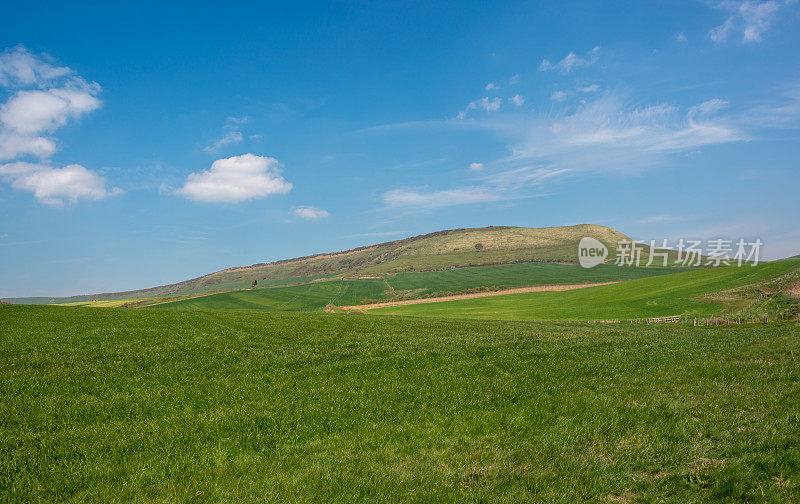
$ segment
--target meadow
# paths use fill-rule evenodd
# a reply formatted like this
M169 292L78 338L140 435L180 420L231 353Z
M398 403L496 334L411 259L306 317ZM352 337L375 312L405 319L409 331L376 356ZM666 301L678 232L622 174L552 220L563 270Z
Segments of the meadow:
M777 261L756 266L728 267L687 271L673 274L633 280L617 284L560 292L539 292L374 309L371 314L493 319L504 320L612 320L679 315L705 317L735 313L745 308L751 300L745 299L726 300L719 297L704 297L706 295L767 281L795 272L800 266L798 261Z
M797 324L716 327L540 322L534 323L363 316L355 314L145 310L18 306L0 306L0 502L327 502L334 503L425 502L624 502L800 502L800 329Z
M374 300L387 299L404 292L412 297L447 292L456 292L479 287L517 287L534 285L596 283L659 276L685 270L677 268L624 268L611 265L600 265L591 269L585 269L577 265L535 262L513 264L449 269L441 271L400 273L383 278L348 280L330 280L294 286L234 291L160 304L154 307L166 309L251 309L293 311L308 311L321 310L330 304L341 306L358 305L364 300Z

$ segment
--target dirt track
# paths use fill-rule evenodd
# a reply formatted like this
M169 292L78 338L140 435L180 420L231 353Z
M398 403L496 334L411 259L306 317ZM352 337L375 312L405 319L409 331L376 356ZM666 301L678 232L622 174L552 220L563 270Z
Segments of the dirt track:
M433 298L413 299L409 300L340 307L345 310L360 310L405 305L418 304L439 302L505 295L523 293L551 291L563 291L618 283L622 281L616 281L612 282L575 284L547 285L543 285L510 289L500 291L484 292L460 295L446 296Z

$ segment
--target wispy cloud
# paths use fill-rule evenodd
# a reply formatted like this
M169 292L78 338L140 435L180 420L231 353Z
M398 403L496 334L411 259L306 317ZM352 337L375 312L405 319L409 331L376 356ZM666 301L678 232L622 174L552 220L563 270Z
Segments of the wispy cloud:
M518 94L508 99L513 104L518 107L520 107L524 104L525 100L525 98Z
M500 89L500 87L493 82L489 82L485 87L485 91L495 91Z
M547 59L543 59L539 66L540 71L545 71L558 70L564 75L580 68L595 64L599 59L600 46L596 46L583 56L579 56L575 53L571 52L561 60L554 64Z
M762 41L764 35L770 28L779 10L793 1L781 1L772 0L766 1L736 1L730 0L720 2L717 7L726 11L728 15L722 24L713 28L709 32L709 37L716 42L720 43L726 41L734 34L740 35L742 43L757 43Z
M469 103L465 109L458 113L457 117L460 119L465 119L469 111L478 109L479 110L483 110L489 112L494 112L500 109L502 102L502 98L498 97L488 98L490 97L483 97Z
M299 217L306 220L317 220L329 217L329 212L323 209L312 206L301 206L293 208L293 212L294 214Z
M241 143L244 139L240 126L248 122L250 118L246 117L228 117L223 128L223 135L218 139L204 148L205 151L211 153L215 153L227 146ZM250 135L251 139L258 137L258 135Z
M489 202L507 199L501 192L485 187L464 187L462 188L430 191L398 188L388 191L382 195L382 200L387 206L421 210L427 210L450 206L477 203Z

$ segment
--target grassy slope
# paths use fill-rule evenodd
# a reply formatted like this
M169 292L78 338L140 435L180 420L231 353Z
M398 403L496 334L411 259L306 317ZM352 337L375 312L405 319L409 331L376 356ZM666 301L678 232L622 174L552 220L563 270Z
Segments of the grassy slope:
M338 306L357 305L364 299L384 299L402 291L414 291L418 294L446 291L458 291L479 287L507 286L514 287L531 285L603 282L674 273L674 268L622 268L610 265L602 265L588 270L576 265L566 265L550 263L521 263L519 264L462 268L436 272L403 273L383 279L367 279L348 281L326 281L298 286L248 290L217 294L156 305L157 308L181 309L261 309L309 311L322 309L330 303Z
M621 319L688 314L704 316L720 312L725 307L718 302L705 302L698 298L702 295L766 280L790 272L798 267L798 262L787 261L763 263L756 267L733 267L692 271L636 280L619 284L562 292L547 292L520 294L437 303L392 307L373 310L374 314L398 314L420 316L486 318L494 319L527 320L567 319L590 320Z
M464 321L282 313L137 311L0 306L0 502L327 502L331 503L432 502L793 502L800 501L800 371L798 325L718 328Z
M405 271L438 270L454 267L528 261L559 262L577 262L577 244L581 237L591 236L607 244L612 255L618 240L627 238L623 234L608 227L593 225L578 225L545 228L495 227L448 230L347 251L237 268L231 268L180 283L127 292L86 295L67 298L15 298L12 302L26 304L62 303L88 301L94 298L102 300L145 298L223 290L248 288L253 280L257 280L260 286L290 285L319 278L340 277L352 278L361 275L382 275ZM476 244L481 244L481 250L476 249Z

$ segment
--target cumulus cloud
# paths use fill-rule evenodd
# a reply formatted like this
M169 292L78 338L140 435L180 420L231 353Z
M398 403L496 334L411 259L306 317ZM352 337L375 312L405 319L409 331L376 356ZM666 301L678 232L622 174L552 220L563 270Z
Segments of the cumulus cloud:
M580 91L584 93L593 93L598 91L600 87L598 84L594 84L580 88Z
M484 169L484 163L474 162L469 164L469 168L470 170L475 171L480 171Z
M41 203L57 205L66 202L74 203L81 199L100 199L123 192L118 187L107 191L105 178L78 164L73 164L60 168L53 166L46 160L57 151L57 144L51 133L72 121L99 108L101 103L97 97L101 87L96 83L86 81L69 68L57 66L48 57L34 55L20 45L0 53L0 86L9 89L10 95L6 101L0 105L0 161L8 161L32 156L40 159L39 163L14 162L0 165L0 177L17 189L30 191Z
M297 216L303 219L310 220L316 220L328 217L329 216L329 212L323 209L311 206L300 206L293 209L293 213Z
M539 66L539 71L545 71L558 70L565 75L577 69L591 65L598 62L600 47L596 46L583 56L579 56L571 52L557 63L553 64L547 59L543 59Z
M469 103L465 109L458 114L458 119L464 119L469 111L477 109L481 109L488 112L494 112L500 109L503 100L499 97L488 98L490 97L483 97Z
M764 34L770 27L778 11L784 6L792 2L788 0L783 2L774 0L764 1L723 1L717 6L729 13L722 24L713 28L709 31L709 37L716 42L720 43L729 39L731 35L735 33L741 35L741 41L745 43L761 42Z
M510 98L509 101L516 106L519 107L523 105L525 100L521 95L517 94Z
M222 202L233 203L253 199L266 197L275 194L284 194L292 190L292 184L284 180L279 169L280 163L274 158L248 154L227 158L219 159L214 162L209 170L189 174L183 187L174 192L198 202Z
M101 103L97 96L100 91L100 85L86 81L67 67L57 67L20 46L0 53L0 85L12 90L12 94L0 107L0 160L9 160L26 155L32 155L44 160L53 154L57 147L54 139L48 135L69 122L100 108Z
M47 164L19 162L0 165L0 178L10 183L13 188L32 192L37 199L42 203L50 205L61 205L65 200L71 203L76 203L80 199L100 200L109 196L121 194L122 190L118 188L106 189L106 180L101 176L77 164L68 165L62 168L57 168Z

